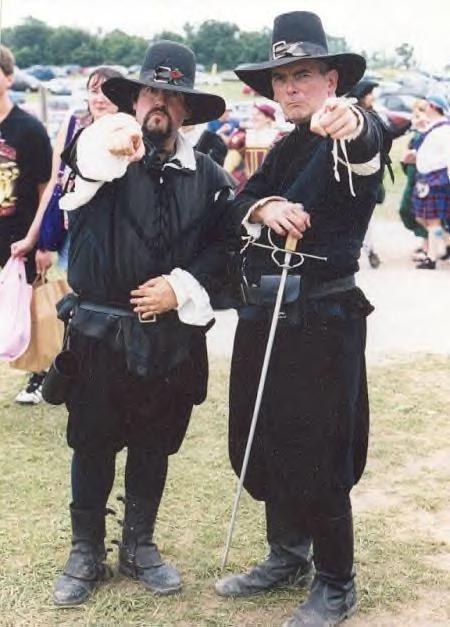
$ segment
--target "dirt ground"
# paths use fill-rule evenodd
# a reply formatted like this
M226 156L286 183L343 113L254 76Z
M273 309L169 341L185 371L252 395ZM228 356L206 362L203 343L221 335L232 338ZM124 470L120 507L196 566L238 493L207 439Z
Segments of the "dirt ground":
M357 275L357 283L364 291L376 309L368 319L367 357L369 365L378 363L394 356L397 358L412 353L425 353L450 354L449 314L450 308L450 262L442 262L435 271L417 270L411 260L411 253L418 245L418 240L398 222L374 220L373 225L375 248L382 262L377 270L370 268L366 257L362 256L360 263L362 269ZM213 355L230 357L236 321L235 311L218 312L216 324L208 335L209 349Z

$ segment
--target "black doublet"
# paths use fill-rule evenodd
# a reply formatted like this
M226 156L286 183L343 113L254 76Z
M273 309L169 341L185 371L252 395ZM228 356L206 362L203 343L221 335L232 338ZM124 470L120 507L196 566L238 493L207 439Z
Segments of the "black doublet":
M122 178L103 185L91 201L70 214L69 283L81 301L113 305L131 310L130 292L151 278L170 273L176 267L189 272L210 294L222 284L226 261L226 229L224 225L227 218L229 183L223 171L207 156L195 152L197 171L166 164L160 169L148 169L143 161L130 165ZM80 375L72 386L67 404L69 411L68 436L69 445L76 449L97 450L104 447L116 450L128 445L154 449L166 454L174 453L180 446L188 424L193 405L205 400L208 375L205 328L182 323L175 312L159 316L156 323L141 324L136 316L109 315L78 307L71 321L71 347L80 359Z
M225 254L225 221L229 184L224 173L209 157L196 152L197 170L193 171L167 165L161 169L147 169L142 161L129 166L125 176L101 187L93 199L84 206L70 214L70 244L68 279L71 286L80 299L99 303L120 305L129 309L130 292L149 279L168 273L176 267L187 270L211 293L220 286L223 278ZM187 357L193 343L204 333L204 329L181 323L177 316L161 317L157 324L141 324L136 317L116 319L92 312L79 310L72 323L74 329L85 336L101 338L115 350L124 354L129 370L141 376L164 375Z
M366 462L369 424L369 413L364 353L366 334L366 317L373 308L357 287L340 293L311 298L306 293L300 318L279 321L245 485L254 498L269 501L291 498L296 502L321 499L335 490L348 491L360 478ZM262 166L249 181L234 203L234 216L238 225L256 200L271 196L280 196L303 204L311 216L311 228L306 231L298 249L312 254L327 256L327 263L310 260L293 272L302 274L305 287L352 275L358 268L357 260L366 229L375 204L382 169L366 176L352 175L356 198L350 192L347 169L339 164L340 183L334 177L331 141L312 134L307 127L300 127L274 146ZM240 474L269 328L269 317L262 315L249 316L243 307L236 334L231 372L229 445L231 462L236 472ZM347 144L350 163L367 163L383 149L383 132L376 117L366 115L361 137ZM269 252L250 246L246 252L245 267L248 280L258 283L260 275L280 273L272 261Z

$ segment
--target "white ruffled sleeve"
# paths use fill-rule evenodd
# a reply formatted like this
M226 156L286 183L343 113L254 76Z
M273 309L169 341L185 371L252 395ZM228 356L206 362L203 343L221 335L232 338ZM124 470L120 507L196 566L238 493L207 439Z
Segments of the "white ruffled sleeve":
M169 275L162 275L169 283L174 291L178 302L177 310L180 321L187 324L198 326L206 326L214 317L214 315L207 292L197 280L188 272L179 268L174 268Z
M124 175L129 164L129 158L125 156L118 156L112 155L109 149L113 133L117 131L128 131L132 133L141 133L141 128L137 121L130 115L123 113L107 114L89 126L81 133L77 143L77 167L82 177L93 180L88 182L79 176L75 177L75 186L74 191L67 194L59 201L61 209L69 211L77 208L87 203L104 183L120 178Z

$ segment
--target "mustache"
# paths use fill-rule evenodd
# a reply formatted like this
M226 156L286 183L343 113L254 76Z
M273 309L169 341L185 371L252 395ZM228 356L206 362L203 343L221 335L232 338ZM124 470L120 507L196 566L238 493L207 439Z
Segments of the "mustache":
M146 125L151 116L155 113L162 113L169 117L169 113L167 108L163 105L159 105L161 106L156 106L151 108L146 114L143 121L143 126Z

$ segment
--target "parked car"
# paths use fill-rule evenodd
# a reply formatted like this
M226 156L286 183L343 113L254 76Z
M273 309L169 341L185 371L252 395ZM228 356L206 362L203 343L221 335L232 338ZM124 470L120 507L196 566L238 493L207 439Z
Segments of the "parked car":
M14 77L11 89L15 91L28 92L35 92L39 90L40 84L39 80L33 76L21 70L14 70Z
M415 93L410 93L396 92L392 93L388 92L383 92L377 95L377 104L390 111L394 111L411 114L416 101L424 96L423 94Z
M375 104L375 108L381 115L385 117L390 124L401 134L401 131L408 128L412 117L412 112L414 105L423 95L419 94L396 92L391 93L390 92L378 94Z
M79 73L81 70L81 66L77 64L69 64L62 66L62 68L63 72L64 70L65 75L70 76Z
M24 93L19 91L9 90L8 94L13 104L17 105L21 105L25 103L26 99Z
M53 70L50 66L39 65L35 65L26 69L27 73L35 77L41 81L48 81L55 78L55 74Z
M69 96L73 93L68 82L60 79L56 78L45 83L45 87L51 94L56 95L60 95Z

